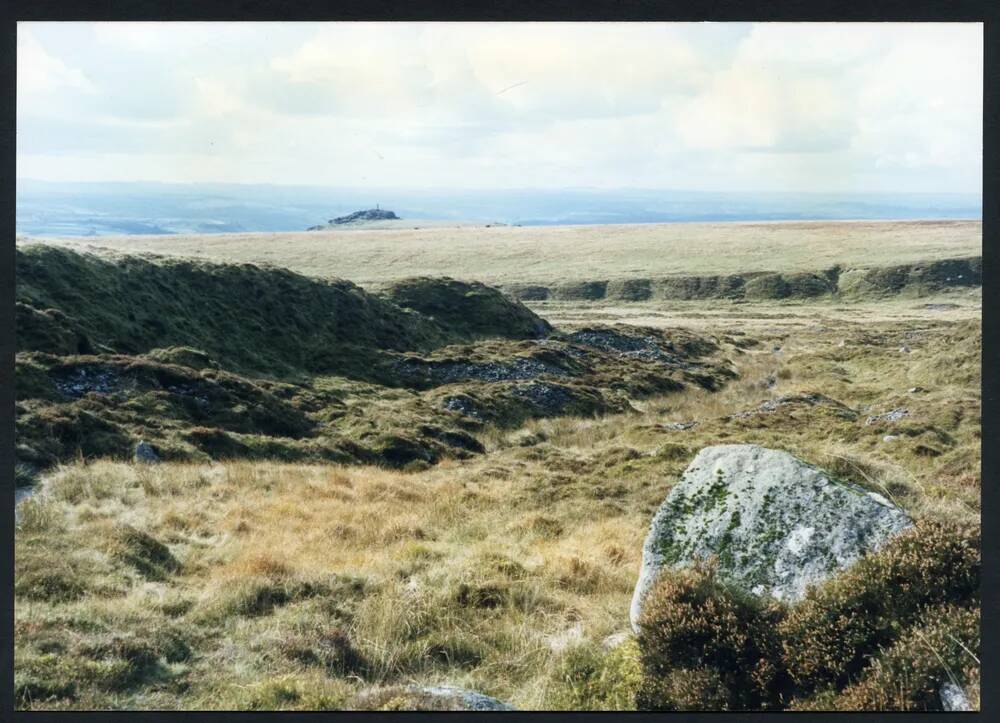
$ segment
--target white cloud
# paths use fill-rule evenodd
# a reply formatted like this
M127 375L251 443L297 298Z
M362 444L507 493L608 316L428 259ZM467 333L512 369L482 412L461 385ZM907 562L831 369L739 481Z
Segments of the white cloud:
M17 27L17 85L19 93L41 93L69 88L88 92L93 90L92 85L79 69L69 67L58 58L49 53L29 29L22 24Z
M19 26L19 171L97 180L104 173L163 180L214 180L445 187L635 186L715 189L976 190L981 172L982 25L943 24L417 23L33 23ZM132 152L128 163L107 160L117 145Z
M859 94L859 131L852 146L856 152L872 156L877 167L944 168L958 164L982 168L982 26L957 26L942 34L935 25L915 25L907 28L877 61L871 64Z
M757 25L739 45L730 66L714 74L699 94L679 111L678 129L682 139L693 148L724 150L747 150L780 152L829 151L846 148L855 130L856 96L866 71L866 66L878 53L879 31L871 26L843 24L790 24L766 23Z

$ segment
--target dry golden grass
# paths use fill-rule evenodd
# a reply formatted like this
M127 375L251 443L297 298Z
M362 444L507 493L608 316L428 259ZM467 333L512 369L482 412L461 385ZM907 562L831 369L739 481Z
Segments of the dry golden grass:
M892 301L870 318L832 305L810 324L801 323L813 310L777 304L746 310L746 319L713 319L710 328L721 335L745 330L759 342L732 359L741 377L715 394L697 388L640 403L632 413L603 418L558 418L532 421L519 430L489 430L486 454L412 473L375 468L247 462L142 466L102 461L69 465L48 476L38 497L22 504L17 535L16 670L35 707L349 708L360 691L410 682L467 686L524 708L630 707L638 681L634 651L626 646L607 653L601 641L627 629L627 610L650 517L695 452L708 443L754 442L785 449L893 498L917 518L979 521L979 365L974 295L949 295L961 304L953 319L914 310L914 302ZM180 567L161 580L107 554L110 526L127 524L167 546ZM820 392L863 412L855 422L839 419L818 406L734 421L725 417L798 392ZM889 429L864 425L864 415L904 405L911 410L899 443L882 442ZM73 699L59 698L68 680L78 686ZM670 430L668 422L699 422L688 430ZM93 658L112 643L117 656ZM938 457L920 452L927 445L942 447Z
M844 329L856 324L913 322L926 320L943 321L957 321L981 318L982 288L954 290L939 295L917 298L895 296L883 299L838 303L827 301L789 300L748 303L717 298L711 302L683 300L632 302L527 301L526 305L558 327L579 326L590 324L624 324L662 328L684 327L701 332L717 333L722 329L736 329L751 335L779 331L783 333L827 327L834 329ZM946 307L929 312L927 304L942 304ZM840 340L832 333L827 339L835 344Z
M850 267L884 266L981 254L981 221L943 221L825 222L705 223L535 227L468 227L456 228L337 230L317 232L158 236L127 236L58 241L77 248L93 246L238 262L267 262L312 276L345 278L365 286L413 276L450 276L492 284L567 281L684 275L732 274L759 271L815 271L838 264Z

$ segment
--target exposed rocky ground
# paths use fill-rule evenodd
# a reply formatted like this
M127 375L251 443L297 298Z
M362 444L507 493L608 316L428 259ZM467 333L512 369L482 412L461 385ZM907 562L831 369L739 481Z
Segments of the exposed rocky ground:
M328 220L327 225L320 225L309 227L307 231L321 230L332 227L363 224L372 221L399 220L399 218L393 211L382 209L369 209L365 210L360 210L347 215Z
M404 280L376 297L347 282L319 282L281 270L132 258L103 258L38 246L18 253L17 460L40 470L79 456L127 459L141 439L165 460L262 458L402 465L465 457L483 449L476 437L486 422L508 428L530 418L569 414L586 415L630 409L630 401L695 385L714 389L733 376L718 341L679 331L608 328L561 334L524 306L481 284L429 279ZM257 300L252 314L239 307L244 297Z

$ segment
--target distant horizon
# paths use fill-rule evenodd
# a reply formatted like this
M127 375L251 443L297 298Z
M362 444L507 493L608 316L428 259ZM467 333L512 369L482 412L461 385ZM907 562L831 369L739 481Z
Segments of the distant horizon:
M769 191L758 192L686 190L569 188L565 189L371 189L308 185L138 182L53 182L19 179L16 207L16 233L35 236L80 236L301 231L355 211L378 207L396 212L402 222L493 223L527 226L573 226L630 224L810 221L982 220L982 195L969 193L844 193Z

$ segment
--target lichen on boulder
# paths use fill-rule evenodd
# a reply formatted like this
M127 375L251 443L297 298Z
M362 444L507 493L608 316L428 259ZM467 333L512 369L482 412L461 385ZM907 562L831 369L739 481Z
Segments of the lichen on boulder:
M826 472L782 451L751 445L718 445L701 450L656 513L644 545L642 565L630 612L633 628L637 629L645 595L662 569L688 567L700 560L716 557L719 577L754 594L791 602L801 599L809 586L814 585L880 547L889 538L913 524L907 515L880 495L830 477Z

